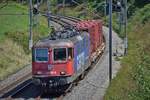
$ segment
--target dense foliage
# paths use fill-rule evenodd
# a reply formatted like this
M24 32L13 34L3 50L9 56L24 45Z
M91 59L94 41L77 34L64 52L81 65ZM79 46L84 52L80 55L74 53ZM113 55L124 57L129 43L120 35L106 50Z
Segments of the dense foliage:
M114 79L109 87L105 96L105 100L149 100L150 98L150 74L150 41L150 12L149 14L150 8L150 4L146 5L142 8L141 9L136 11L134 16L131 17L129 21L128 32L129 44L128 55L122 59L122 68L115 79Z

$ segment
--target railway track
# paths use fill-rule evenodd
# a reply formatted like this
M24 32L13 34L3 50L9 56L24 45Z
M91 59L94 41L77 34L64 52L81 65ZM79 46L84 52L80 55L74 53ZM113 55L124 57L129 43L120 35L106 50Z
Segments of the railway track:
M32 81L31 80L24 85L18 89L13 93L9 96L12 98L16 95L22 91L24 91L22 90L28 87L32 84Z
M79 22L80 21L82 20L78 18L65 16L57 15L51 14L53 15L47 16L46 14L42 14L43 16L51 18L49 19L55 23L59 24L61 27L61 29L56 29L59 30L63 30L63 28L68 27L73 27L75 23Z
M63 27L66 27L70 25L71 24L67 22L58 17L51 16L51 20L59 24Z
M50 16L56 17L67 20L71 21L75 23L79 22L80 20L81 22L81 19L69 16L56 15L52 15Z
M34 86L32 83L31 76L32 75L28 73L27 76L24 77L13 83L14 84L18 84L14 86L16 87L14 90L14 87L10 89L8 89L12 86L11 85L5 88L5 90L9 90L9 92L8 92L1 97L4 98L23 98L27 99L32 98L42 99L43 98L47 98L59 100L62 100L65 95L73 89L71 88L74 88L77 84L78 86L78 82L84 78L87 74L95 65L99 60L100 59L103 52L101 52L97 58L94 63L91 64L91 67L90 67L86 70L84 75L82 75L69 87L68 88L63 94L58 95L54 95L48 96L50 95L43 94L43 92L40 87ZM57 15L52 15L51 18L52 21L58 24L63 28L64 27L73 26L73 23L76 23L81 20L76 18L63 16ZM103 47L103 51L104 49L106 47ZM29 77L31 78L26 78Z
M4 97L2 96L16 87L16 86L31 78L31 69L30 71L31 67L28 67L32 65L26 65L26 67L19 71L15 74L5 80L0 83L0 88L1 86L0 91L0 97Z
M31 71L31 67L30 67L30 71L23 71L19 72L23 74L20 74L20 75L13 78L6 84L5 83L2 85L0 84L1 85L0 92L0 98L12 98L25 97L29 97L27 96L26 96L22 93L25 91L32 88L38 88L34 86L33 85L31 79L32 78ZM56 16L51 16L51 20L56 23L60 25L62 27L67 27L71 25L73 24L71 23L75 23L79 21L80 20L75 18L69 17L65 17L57 15L58 16L54 15ZM38 95L34 96L36 95L32 96L28 96L32 98L41 97L41 95L44 95L40 93L42 92L39 93L35 93ZM27 65L30 66L31 66L32 65Z
M52 94L50 97L49 94L42 94L35 99L37 99L40 100L38 99L48 98L52 99L53 100L53 99L58 100L63 100L63 98L68 94L66 93L70 93L75 86L78 86L79 82L84 79L84 77L88 75L89 71L93 69L96 64L97 64L101 57L103 53L103 51L102 51L97 57L95 60L95 62L91 64L89 68L86 70L85 69L84 75L80 75L79 78L78 78L70 85L68 87L63 94L57 94L59 95L55 94ZM102 49L103 50L105 49L105 46L103 46Z

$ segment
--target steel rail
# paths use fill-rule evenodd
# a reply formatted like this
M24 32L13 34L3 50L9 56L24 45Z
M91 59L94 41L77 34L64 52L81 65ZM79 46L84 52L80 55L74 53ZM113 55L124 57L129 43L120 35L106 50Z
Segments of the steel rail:
M84 79L85 75L86 77L87 75L90 71L91 70L95 67L100 59L103 55L105 48L105 40L103 41L104 43L104 45L103 45L101 53L99 54L95 60L95 62L90 65L89 68L87 68L84 72L84 76L80 75L71 85L71 86L68 87L68 89L66 89L65 93L61 95L57 98L55 99L58 100L63 100L63 98L67 93L71 92L74 87L78 85L80 81ZM82 76L82 78L80 77Z
M71 22L72 21L76 22L81 21L71 17L67 17L69 18L62 16L51 16L52 21L53 21L59 24L63 27L70 25L68 26L72 25L71 24L61 19L63 19L63 18L68 20L72 18ZM32 82L31 81L29 82L15 91L15 92L10 95L10 98L12 98L12 97L17 95L18 94L23 90L27 88L27 87L31 85ZM69 89L66 90L64 94L63 94L57 98L55 99L59 100L63 99L63 98L68 92L72 90L76 83L77 85L78 83L81 79L77 79L73 84L70 88L69 86ZM102 55L104 50L105 50L105 45L104 48L102 52L102 53L99 54L96 59L95 63L90 65L90 67L86 70L85 71L84 77L85 76L86 76L89 71L94 67L92 66L96 66L94 65L98 62ZM46 15L43 16L48 17ZM40 96L37 97L40 98Z
M25 73L27 74L22 74L24 75L19 78L13 81L15 82L12 82L11 80L10 84L7 84L0 89L1 96L2 96L10 91L14 89L21 84L26 81L26 80L31 78L31 73ZM51 20L59 24L63 27L70 26L70 23L67 22L59 19L61 18L57 16L58 17L50 17L53 19ZM22 87L17 90L12 94L9 96L11 97L18 93L23 89L24 89L30 84L32 83L28 83L28 84Z
M26 80L31 78L31 73L32 72L28 71L29 73L24 74L21 76L19 78L14 76L16 78L12 80L14 81L12 83L12 81L4 85L2 85L2 87L0 89L0 94L1 92L0 96L2 96L6 93L12 90L20 84L24 82ZM25 66L27 67L30 65ZM19 70L21 71L24 69ZM18 72L19 74L19 71ZM9 82L9 79L8 80ZM11 80L11 79L10 78L10 80ZM5 80L4 79L4 81L5 81Z
M52 21L54 21L64 27L69 26L70 26L70 23L67 22L60 19L61 18L56 18L51 16Z
M69 26L73 26L74 25L68 22L63 20L63 19L68 20L72 22L76 23L80 21L81 21L81 19L69 16L68 18L68 16L64 16L60 15L52 14L49 16L46 14L42 14L43 16L48 17L53 21L59 24L63 27Z
M42 16L47 17L49 17L51 20L52 21L62 26L63 27L70 26L70 23L69 23L65 21L61 20L61 18L57 16L51 16L53 15L49 16L46 14L42 14Z
M66 19L71 21L76 22L83 21L79 18L78 18L70 16L65 16L52 14L51 16L55 16Z
M20 88L18 89L13 93L8 97L11 98L18 94L24 89L25 89L30 85L32 84L32 80L30 81Z

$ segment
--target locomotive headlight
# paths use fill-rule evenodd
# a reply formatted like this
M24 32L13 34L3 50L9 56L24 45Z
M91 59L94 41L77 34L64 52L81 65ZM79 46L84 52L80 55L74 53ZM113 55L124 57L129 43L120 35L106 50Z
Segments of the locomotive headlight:
M60 74L61 75L65 75L67 73L65 71L61 71Z

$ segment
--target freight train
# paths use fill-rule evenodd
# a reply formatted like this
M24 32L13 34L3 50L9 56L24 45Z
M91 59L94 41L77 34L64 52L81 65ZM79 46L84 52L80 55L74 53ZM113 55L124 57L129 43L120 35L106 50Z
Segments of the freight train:
M87 21L81 21L75 24L73 28L66 28L65 30L61 31L56 31L48 37L44 39L40 40L36 43L34 45L32 49L32 74L34 82L40 85L44 88L46 89L53 90L57 89L59 86L59 89L64 86L73 82L80 76L84 74L85 70L87 70L95 60L99 54L103 52L105 46L104 42L102 26L102 21L98 20L89 20Z

